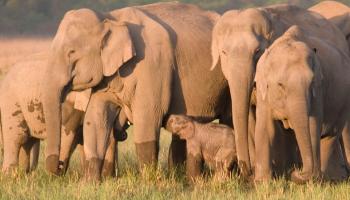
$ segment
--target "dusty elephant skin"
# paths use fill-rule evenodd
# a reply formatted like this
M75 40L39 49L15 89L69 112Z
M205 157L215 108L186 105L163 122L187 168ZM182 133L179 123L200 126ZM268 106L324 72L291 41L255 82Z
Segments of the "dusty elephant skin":
M47 58L47 54L36 54L12 67L2 81L0 98L1 122L2 136L4 148L4 161L2 171L9 172L13 166L19 166L28 172L34 169L38 162L39 155L40 139L46 139L45 122L41 100L42 92L39 86L42 82L45 65ZM63 169L67 170L70 155L79 141L79 134L76 133L78 128L82 126L83 112L74 109L75 91L71 92L67 96L63 104L62 120L63 124L60 147L61 151L59 157L55 155L47 155L46 164L47 169L51 172L55 171L55 174L64 174ZM127 121L120 121L114 130L121 133L126 131L120 128ZM127 137L125 133L123 138ZM59 164L59 158L62 158ZM72 95L74 98L70 98ZM80 135L82 138L82 133Z
M303 183L313 178L318 178L320 174L325 172L325 166L331 166L330 161L332 157L337 156L336 152L340 152L338 136L342 135L344 139L345 149L349 148L348 144L349 133L348 129L350 104L349 99L350 83L348 78L350 73L348 54L335 47L316 34L312 34L297 26L292 26L266 50L258 62L256 75L257 97L257 106L256 139L260 139L260 143L256 147L256 157L262 158L257 163L257 172L260 177L267 176L270 169L270 150L268 138L274 131L272 124L274 120L281 120L285 128L290 128L294 130L299 148L303 164L302 172L293 171L291 179L298 183ZM343 165L343 171L333 172L337 177L325 177L329 179L347 178L347 173ZM329 147L324 150L321 142L321 153L320 149L320 142L322 136L322 141L328 140Z
M292 25L297 25L311 33L317 34L317 36L332 44L346 53L348 53L348 47L345 39L341 31L321 16L313 12L308 11L298 7L289 5L276 5L274 6L259 8L252 8L244 10L234 10L226 12L218 21L215 26L213 31L212 50L213 62L212 69L217 69L216 65L220 62L223 73L229 84L232 103L232 116L236 134L237 154L239 163L245 163L240 166L247 166L247 169L240 169L244 174L248 176L252 170L250 163L248 144L248 126L250 99L253 86L253 81L257 62L265 49L271 45L275 39L279 37ZM256 176L256 180L264 178ZM260 141L255 138L255 142ZM256 143L255 146L260 145Z
M40 139L46 139L45 118L43 114L42 99L42 91L39 85L43 84L43 75L48 55L42 53L40 54L32 55L28 58L16 64L11 69L6 75L2 81L0 98L1 122L2 135L4 142L4 160L2 170L6 173L10 172L13 166L19 166L28 172L36 168L39 157ZM58 167L58 155L47 155L46 163L46 168L57 175L59 174ZM69 139L69 135L61 135L64 140ZM68 144L62 143L61 150Z
M158 142L160 129L164 118L170 114L177 113L183 113L204 121L210 121L217 118L222 119L230 118L229 106L230 102L227 83L220 69L209 70L211 62L210 52L211 32L218 15L212 12L202 10L195 6L174 2L170 3L160 3L137 7L131 7L115 10L105 15L105 20L100 20L96 26L109 29L109 34L101 54L97 54L93 56L101 56L102 62L105 58L111 66L119 66L114 70L103 70L111 76L103 78L103 83L98 86L100 93L95 99L91 97L84 121L84 148L87 153L87 160L94 158L102 159L106 144L99 141L107 141L112 127L110 121L116 117L115 108L118 104L125 110L126 116L133 124L134 141L136 146L138 159L141 167L148 164L156 166L158 157ZM184 158L184 145L170 145L180 150L170 150L172 156L168 159L179 158ZM74 11L76 18L87 18L84 13L88 12L94 16L100 15L83 9ZM82 43L91 43L91 38L83 38ZM69 22L65 17L60 24L65 24ZM126 54L128 58L120 58ZM180 161L185 159L175 159ZM96 114L95 118L92 113ZM184 20L176 20L180 18Z
M211 168L215 170L216 174L227 176L232 169L233 164L237 161L236 152L236 148L233 129L225 125L213 123L202 124L195 121L189 117L184 115L170 115L170 116L166 124L166 129L178 136L182 139L186 140L187 158L187 162L186 166L187 170L187 174L190 180L194 180L200 174L203 161Z
M25 163L21 162L22 167L28 171L30 163L30 153L33 145L35 146L39 139L45 139L46 137L45 123L42 104L41 102L42 92L40 88L44 71L45 63L47 61L47 57L44 53L30 56L30 59L25 59L11 68L2 81L1 88L0 100L1 120L4 150L4 158L2 170L5 172L9 172L12 166L18 166L20 156ZM58 159L58 155L46 155L47 157L46 166L49 171L57 173ZM38 151L31 157L37 157Z

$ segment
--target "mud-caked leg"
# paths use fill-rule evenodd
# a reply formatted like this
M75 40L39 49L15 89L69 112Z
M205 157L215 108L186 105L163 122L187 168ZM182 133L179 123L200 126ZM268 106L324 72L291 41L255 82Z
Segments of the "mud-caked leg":
M27 142L29 130L25 121L22 113L18 106L14 105L5 108L9 110L2 109L1 117L3 137L4 149L4 158L3 162L2 171L6 173L11 173L12 169L18 167L19 157L19 153L21 146Z

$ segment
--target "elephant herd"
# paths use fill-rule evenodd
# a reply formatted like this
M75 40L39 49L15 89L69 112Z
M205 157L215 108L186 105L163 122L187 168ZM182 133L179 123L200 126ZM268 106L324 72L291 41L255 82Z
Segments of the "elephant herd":
M350 8L336 1L324 1L308 9L286 4L240 10L230 10L222 15L201 9L194 5L176 2L158 3L124 8L102 13L88 9L71 10L64 15L48 52L33 55L13 66L3 79L0 86L1 140L3 148L3 172L8 173L19 166L28 171L34 169L37 164L40 140L46 139L45 165L48 172L57 175L65 174L73 150L79 145L86 179L94 181L114 174L117 143L126 139L129 124L133 125L133 136L140 170L146 166L157 166L160 130L162 126L173 133L169 151L169 168L186 162L188 177L196 177L203 161L212 166L220 166L228 169L236 162L240 176L260 182L268 180L275 176L288 175L293 182L304 183L310 180L343 180L347 178L350 168ZM219 120L220 125L211 123L215 118Z

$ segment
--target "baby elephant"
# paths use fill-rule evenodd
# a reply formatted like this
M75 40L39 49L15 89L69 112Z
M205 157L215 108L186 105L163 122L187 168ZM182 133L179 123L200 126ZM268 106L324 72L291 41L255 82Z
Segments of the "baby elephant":
M203 160L207 164L209 168L214 170L222 175L228 175L237 159L234 135L233 129L225 125L214 123L208 123L204 124L195 121L190 117L182 115L171 115L168 120L166 125L166 129L174 134L178 135L182 139L186 140L187 150L186 172L188 177L192 180L201 174Z

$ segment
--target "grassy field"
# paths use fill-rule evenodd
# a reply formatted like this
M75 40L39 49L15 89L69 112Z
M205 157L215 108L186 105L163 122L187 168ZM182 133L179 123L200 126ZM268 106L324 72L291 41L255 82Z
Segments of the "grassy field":
M119 167L118 178L104 180L101 184L86 183L81 180L83 174L78 161L80 156L76 152L73 156L69 171L65 177L53 177L47 174L44 169L43 154L40 157L40 161L38 169L30 174L24 174L20 172L15 176L11 177L6 177L0 174L0 199L246 199L315 199L319 200L324 199L350 199L350 182L346 182L338 184L317 184L311 183L304 185L297 185L283 179L273 181L255 186L255 185L243 182L238 177L234 176L229 180L223 181L214 180L209 177L204 178L194 185L188 185L185 178L183 169L167 171L167 156L170 140L170 134L162 130L161 137L160 160L157 172L151 170L140 173L137 170L137 163L134 145L132 142L132 129L129 130L129 137L127 141L119 144ZM50 39L8 39L0 38L0 70L4 74L13 63L31 54L47 50L50 43ZM0 155L0 164L2 159Z

